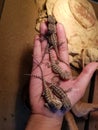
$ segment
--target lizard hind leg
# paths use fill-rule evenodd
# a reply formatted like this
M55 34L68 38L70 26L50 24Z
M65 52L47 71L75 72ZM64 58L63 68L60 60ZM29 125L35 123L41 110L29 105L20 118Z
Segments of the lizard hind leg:
M51 82L56 85L60 85L60 82L59 75L57 74L51 78Z

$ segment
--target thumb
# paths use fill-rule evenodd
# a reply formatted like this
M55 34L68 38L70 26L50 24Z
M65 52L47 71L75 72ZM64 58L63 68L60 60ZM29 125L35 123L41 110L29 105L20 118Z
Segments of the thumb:
M97 62L93 62L91 63L90 63L85 67L81 73L77 78L75 82L75 86L79 88L81 91L83 96L84 94L86 89L91 79L91 78L93 75L98 66L98 63Z
M82 98L85 92L89 82L93 74L97 68L98 67L98 63L94 62L93 62L91 63L90 63L86 66L78 77L74 80L74 85L73 83L74 88L73 86L72 89L74 91L70 91L68 94L68 96L71 102L72 106L78 101Z

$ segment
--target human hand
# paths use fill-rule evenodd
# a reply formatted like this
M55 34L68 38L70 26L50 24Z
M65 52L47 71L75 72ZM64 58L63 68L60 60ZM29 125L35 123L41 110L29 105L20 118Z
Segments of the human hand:
M88 84L92 76L98 65L98 63L94 62L89 64L83 69L83 70L79 76L75 79L71 78L70 80L62 81L60 83L60 87L64 88L62 89L65 90L69 90L71 87L71 90L67 92L67 95L70 100L72 106L83 97L84 94ZM63 116L64 113L60 113L56 112L57 113L52 113L49 109L44 106L44 101L42 95L43 90L42 81L39 79L32 76L31 76L30 85L30 104L31 102L32 113L36 114L40 114L45 116L48 117L59 117ZM44 53L47 45L47 40L40 41L40 36L36 36L34 42L33 60L33 66L31 75L32 75L36 75L41 77L41 72L39 67L38 67L35 69L34 69L36 66L37 65L35 61L37 60L39 64L42 59ZM62 43L63 42L65 44L61 44L59 47L59 53L61 58L68 63L69 63L68 52L68 50L66 38L64 29L62 25L58 23L57 26L57 31L58 43ZM52 69L47 66L47 63L51 62L49 60L49 54L47 53L45 53L42 63L40 65L43 71L43 74L46 81L51 82L51 78L53 78L54 74L51 70ZM41 26L40 33L44 35L46 33L47 29L47 28L44 22L43 24L42 22ZM71 70L68 66L61 62L59 63L62 68L62 69L66 70L70 72ZM56 55L54 51L52 51L54 60L58 59L57 58Z

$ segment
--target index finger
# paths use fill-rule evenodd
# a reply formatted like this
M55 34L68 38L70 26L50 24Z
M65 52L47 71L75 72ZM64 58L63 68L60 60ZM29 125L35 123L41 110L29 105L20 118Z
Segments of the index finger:
M57 24L57 34L59 46L59 53L61 58L68 63L69 63L68 49L67 41L64 28L62 24L58 23Z

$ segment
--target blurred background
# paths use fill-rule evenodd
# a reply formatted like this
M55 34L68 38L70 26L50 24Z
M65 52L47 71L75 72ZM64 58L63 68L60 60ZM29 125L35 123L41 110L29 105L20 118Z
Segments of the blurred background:
M35 28L36 20L38 13L37 7L34 0L0 0L0 130L8 130L6 129L13 130L24 130L26 124L29 116L30 112L26 107L22 99L22 98L24 87L27 92L29 85L28 82L29 81L29 77L24 76L24 74L30 73L32 64L32 52L34 35L36 34ZM98 15L98 5L92 3L95 9L96 13L97 17Z

